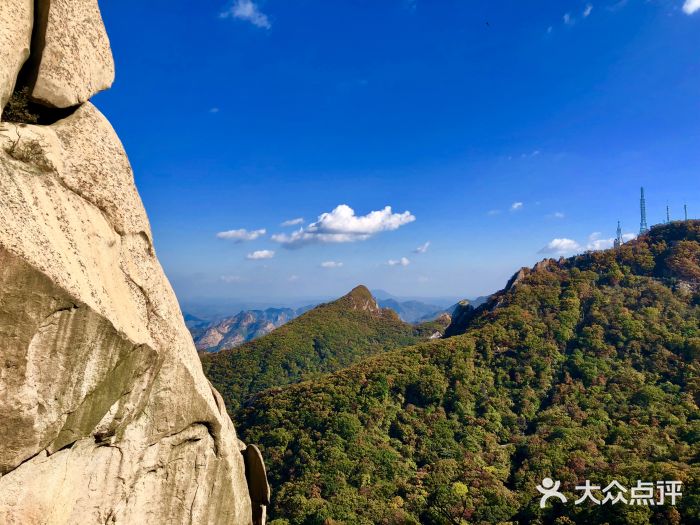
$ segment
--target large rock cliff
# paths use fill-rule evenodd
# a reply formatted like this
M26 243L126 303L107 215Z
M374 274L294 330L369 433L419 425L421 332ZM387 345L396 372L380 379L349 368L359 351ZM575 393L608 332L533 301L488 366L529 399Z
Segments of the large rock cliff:
M27 112L36 111L38 124L0 121L0 434L0 524L250 524L254 520L248 484L259 486L263 479L247 480L241 444L221 399L205 377L175 297L155 255L149 222L135 186L129 161L110 123L87 99L111 83L111 53L95 0L42 0L34 1L3 0L0 9L0 111L14 89L23 88L34 100ZM55 107L74 106L57 117Z

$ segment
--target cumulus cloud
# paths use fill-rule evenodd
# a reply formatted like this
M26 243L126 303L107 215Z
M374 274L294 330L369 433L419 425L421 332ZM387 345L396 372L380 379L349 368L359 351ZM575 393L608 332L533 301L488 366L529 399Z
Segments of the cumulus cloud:
M614 238L603 238L601 232L592 232L589 236L586 244L581 244L574 240L566 238L555 238L538 252L542 254L570 255L587 251L595 251L609 249L614 246ZM624 243L637 237L632 233L627 233L622 236Z
M275 252L271 250L259 250L248 254L245 259L252 260L256 260L271 259L275 256Z
M273 241L277 242L288 248L299 248L306 245L316 243L345 243L365 240L380 232L393 231L417 219L408 211L401 213L393 213L390 205L379 211L373 211L363 216L357 216L352 208L344 204L336 207L333 211L325 213L319 216L317 221L290 234L277 234L272 236Z
M691 15L700 10L700 0L686 0L683 6L683 10L686 14Z
M250 231L245 229L239 229L235 230L231 230L217 233L217 238L227 240L231 240L238 243L255 240L262 236L266 234L266 230L262 229Z
M593 5L589 3L590 4L587 4L583 12L583 17L586 18L591 14L593 9Z
M331 269L340 268L344 266L344 263L336 261L323 261L320 266L323 268Z
M511 211L518 211L523 209L524 205L524 203L522 202L514 202L511 206Z
M425 254L428 250L431 244L431 242L429 241L417 247L414 251L414 253L421 254Z
M271 29L271 24L267 16L261 12L257 4L256 4L251 0L235 0L231 5L220 14L221 18L235 18L249 22L258 27L267 29Z
M542 254L550 254L561 255L572 254L581 251L581 246L574 240L566 238L555 238L538 252Z
M595 251L608 249L613 247L614 243L614 238L608 238L606 239L600 239L590 240L588 244L587 244L585 249Z
M296 218L294 219L287 220L282 223L281 224L282 227L287 227L296 226L304 223L304 218Z
M386 263L390 266L400 266L405 267L409 265L410 264L410 260L409 259L405 257L401 257L400 259L396 260L391 259Z

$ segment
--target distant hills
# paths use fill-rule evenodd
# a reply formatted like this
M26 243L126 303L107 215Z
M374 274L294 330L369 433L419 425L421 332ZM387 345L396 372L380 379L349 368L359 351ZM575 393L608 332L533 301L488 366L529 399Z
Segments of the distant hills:
M299 308L272 308L241 311L235 315L223 317L213 321L208 321L185 312L185 321L192 334L197 349L201 351L214 352L232 348L266 335L314 307L312 305ZM451 315L456 305L447 308L439 304L431 304L420 300L399 298L382 291L377 292L384 298L377 301L379 307L394 310L403 322L418 324L435 320L445 314ZM476 307L487 298L478 298L469 302ZM446 299L437 299L436 302L443 303Z
M204 357L205 369L233 409L239 405L241 390L227 390L233 371L252 369L246 382L263 375L268 385L281 376L291 384L258 392L234 414L241 437L262 447L273 489L270 517L276 524L343 523L446 524L450 523L653 524L700 524L700 222L688 221L658 227L615 250L592 252L568 259L548 260L517 272L504 288L478 307L461 304L446 338L406 345L412 337L405 323L378 314L366 290L360 290L334 304L310 312L261 340L270 342L247 353L251 360L229 361L228 370ZM684 488L675 505L554 504L541 510L536 487L545 476L558 480L569 502L582 496L573 488L587 479L603 487L615 480L628 490L640 481L679 480ZM289 341L269 339L287 327L292 328ZM368 327L349 345L346 338L360 325ZM351 363L331 373L321 373Z
M377 301L379 305L384 308L388 308L396 312L403 321L411 323L430 320L437 318L445 309L438 306L424 303L416 300L400 302L395 299L385 299Z
M348 366L365 357L441 335L450 319L445 319L417 327L403 322L393 310L381 308L366 287L360 286L336 301L320 305L285 324L268 335L234 348L202 356L202 362L207 375L221 393L230 409L236 409L252 394L271 387L277 387L307 379Z
M263 336L292 320L313 307L309 306L295 309L287 308L269 308L265 310L253 310L243 311L233 316L211 323L190 316L186 317L186 323L192 334L197 349L212 352L235 347Z

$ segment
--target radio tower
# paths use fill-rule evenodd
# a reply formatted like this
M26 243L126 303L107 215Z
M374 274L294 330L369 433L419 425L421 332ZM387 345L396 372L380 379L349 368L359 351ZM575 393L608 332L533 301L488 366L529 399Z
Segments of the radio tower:
M670 213L669 206L667 203L666 210L666 223L669 224L671 223L670 217Z
M687 221L688 220L687 205L686 203L684 206L684 211L685 221Z
M644 189L642 186L641 190L640 207L641 218L640 225L640 234L643 234L649 231L646 214L646 206Z
M622 240L622 232L621 228L620 221L618 221L616 236L616 238L614 242L614 248L617 249L621 247L623 241Z

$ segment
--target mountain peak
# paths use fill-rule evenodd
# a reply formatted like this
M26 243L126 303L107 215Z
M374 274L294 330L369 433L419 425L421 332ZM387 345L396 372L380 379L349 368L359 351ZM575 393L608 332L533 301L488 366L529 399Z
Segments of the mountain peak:
M349 304L349 307L354 310L361 310L373 312L380 312L381 310L375 299L367 287L363 285L359 285L337 302Z

